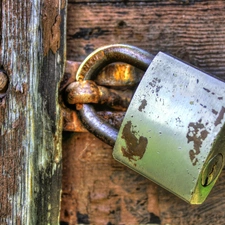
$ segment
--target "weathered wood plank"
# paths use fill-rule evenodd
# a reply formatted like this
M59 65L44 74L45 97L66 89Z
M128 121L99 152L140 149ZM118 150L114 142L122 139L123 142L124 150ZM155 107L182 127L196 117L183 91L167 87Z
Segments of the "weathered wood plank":
M66 2L57 0L52 2L46 0L40 1L36 0L28 1L11 0L7 1L1 1L1 13L2 17L0 64L7 73L10 81L8 90L5 98L1 99L0 108L0 180L1 184L0 195L0 224L58 224L61 181L61 123L60 108L58 104L58 83L63 73L65 50L65 44Z
M156 222L157 218L154 219L150 216L159 214L157 191L157 186L148 180L128 168L117 162L112 157L112 148L101 141L89 133L77 133L73 134L65 133L63 143L63 175L62 180L63 184L62 201L61 220L66 224L96 224L100 225L111 224L146 224L150 222Z
M81 61L91 52L101 46L116 43L122 43L135 45L155 54L159 51L164 51L183 59L215 75L225 78L224 66L225 62L225 50L224 46L225 40L224 14L225 2L221 0L209 1L111 1L102 1L70 0L68 11L68 45L68 60ZM111 148L98 140L90 134L71 134L65 133L63 144L63 185L62 200L61 221L68 225L77 223L96 224L136 224L159 223L159 215L162 225L173 224L185 225L196 224L200 225L223 224L224 219L225 197L223 191L225 185L224 180L225 174L224 170L212 192L204 204L199 206L191 206L178 198L114 161L111 155ZM192 4L181 4L185 2Z
M225 2L220 0L214 1L203 1L190 5L149 5L149 3L137 4L130 3L126 5L108 4L104 3L83 5L83 4L76 5L70 4L68 11L68 60L83 61L84 57L98 47L109 44L118 43L124 43L134 45L142 48L154 54L159 51L163 51L172 54L189 62L194 65L220 77L225 78L224 66L225 64L225 50L224 46L225 40L225 27L223 23L225 16L224 12Z

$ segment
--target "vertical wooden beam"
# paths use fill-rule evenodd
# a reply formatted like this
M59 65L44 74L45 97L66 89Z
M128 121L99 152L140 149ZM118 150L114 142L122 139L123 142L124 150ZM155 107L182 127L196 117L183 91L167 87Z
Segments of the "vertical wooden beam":
M0 224L58 224L59 216L61 181L61 117L60 108L58 102L58 85L64 69L65 51L66 0L26 0L22 1L18 0L1 0L1 32L0 65L6 72L9 78L9 84L6 96L0 99L0 219Z

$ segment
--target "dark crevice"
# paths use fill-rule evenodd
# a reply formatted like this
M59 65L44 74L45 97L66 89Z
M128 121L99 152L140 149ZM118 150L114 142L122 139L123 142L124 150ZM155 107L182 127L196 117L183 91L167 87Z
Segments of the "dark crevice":
M120 4L127 5L131 3L132 5L136 4L136 5L145 3L146 4L157 4L158 6L167 5L192 5L199 2L203 2L203 0L171 0L173 1L164 0L160 1L156 0L119 0L98 0L93 1L89 0L90 1L74 0L69 0L68 3L71 4Z
M160 224L161 224L161 222L160 218L153 213L150 213L150 219L149 223Z
M60 225L69 225L69 223L67 222L62 221L61 220Z
M77 222L79 223L86 224L90 224L88 215L87 214L83 214L79 212L77 212Z

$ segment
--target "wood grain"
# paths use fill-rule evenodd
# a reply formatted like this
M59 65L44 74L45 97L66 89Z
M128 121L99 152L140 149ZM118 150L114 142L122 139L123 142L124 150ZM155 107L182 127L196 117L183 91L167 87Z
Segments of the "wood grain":
M67 55L69 60L82 61L84 57L97 48L103 45L118 43L122 43L134 45L144 49L154 54L160 51L166 52L185 60L198 67L222 78L225 78L224 66L225 64L225 28L223 24L225 17L224 11L225 5L225 1L203 1L190 5L157 5L155 0L155 6L150 3L136 4L127 2L127 5L109 3L70 4L68 11L68 20L67 29L68 42L67 47L68 53Z
M62 180L63 184L62 201L61 220L66 224L96 224L100 225L107 224L146 224L150 222L151 217L149 210L156 215L159 214L157 190L157 186L148 180L128 168L117 162L112 157L112 148L101 141L89 133L75 134L65 132L63 142L63 176Z
M59 219L59 209L61 182L61 129L60 108L57 103L58 99L58 83L63 72L65 49L65 22L66 10L64 1L55 1L51 4L47 1L18 1L10 0L8 1L1 1L1 31L0 67L5 70L9 78L9 86L5 97L0 99L0 203L0 224L4 225L19 224L57 224ZM53 50L44 51L44 44L48 37L42 29L46 22L42 19L45 18L48 22L52 15L56 15L60 17L62 21L54 20L48 24L52 37L59 33L60 44Z

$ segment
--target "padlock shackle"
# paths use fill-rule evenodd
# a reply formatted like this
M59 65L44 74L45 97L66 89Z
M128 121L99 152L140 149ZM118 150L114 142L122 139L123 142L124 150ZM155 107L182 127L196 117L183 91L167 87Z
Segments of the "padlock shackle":
M77 72L76 76L76 80L94 80L100 71L102 69L109 64L115 62L122 62L127 63L141 70L146 71L151 62L154 57L153 55L145 51L133 46L119 44L115 44L102 47L96 50L87 57L80 66ZM81 119L86 128L92 133L100 139L109 145L114 146L118 134L118 130L113 127L103 120L99 118L94 108L91 104L83 104L83 107L79 111Z
M94 80L100 71L102 69L109 64L115 62L122 62L127 63L141 70L146 71L146 70L150 64L154 57L155 56L145 51L134 46L128 45L118 44L114 44L116 45L110 45L99 48L93 52L83 61L78 70L76 75L76 79L77 81L82 80Z

